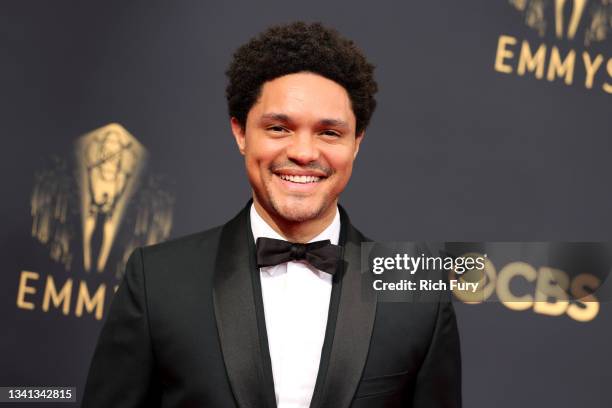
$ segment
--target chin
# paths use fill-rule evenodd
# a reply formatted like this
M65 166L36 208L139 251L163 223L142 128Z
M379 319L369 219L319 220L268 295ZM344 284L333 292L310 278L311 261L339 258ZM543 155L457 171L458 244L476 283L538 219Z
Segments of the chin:
M328 203L321 202L315 203L307 199L291 198L293 199L277 200L279 201L273 200L271 202L272 207L279 216L290 222L303 222L319 218L325 211L328 206Z

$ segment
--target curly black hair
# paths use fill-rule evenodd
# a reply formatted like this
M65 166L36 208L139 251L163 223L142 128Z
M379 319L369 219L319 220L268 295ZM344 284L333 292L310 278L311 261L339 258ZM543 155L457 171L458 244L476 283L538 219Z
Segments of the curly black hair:
M356 120L357 134L366 129L377 104L374 95L378 88L373 75L374 67L352 41L341 36L336 30L328 28L319 23L295 22L271 27L239 48L235 53L226 74L229 80L226 90L226 95L230 117L235 117L244 129L246 122L247 114L260 96L262 85L266 82L288 74L300 72L312 72L332 80L343 86L349 95Z

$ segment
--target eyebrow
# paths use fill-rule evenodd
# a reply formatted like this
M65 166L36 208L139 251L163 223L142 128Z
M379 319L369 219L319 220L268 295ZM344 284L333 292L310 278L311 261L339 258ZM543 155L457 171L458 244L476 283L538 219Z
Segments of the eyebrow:
M275 120L283 122L291 122L291 121L288 115L280 113L266 113L261 116L262 121L263 120Z
M348 123L342 120L336 119L323 119L319 121L319 125L320 124L324 126L330 126L335 127L344 128L348 129L349 127Z
M329 118L325 118L318 121L317 124L321 126L329 126L348 129L349 127L348 122L338 119ZM261 120L275 120L286 123L292 123L291 119L288 115L280 113L266 113L261 116Z

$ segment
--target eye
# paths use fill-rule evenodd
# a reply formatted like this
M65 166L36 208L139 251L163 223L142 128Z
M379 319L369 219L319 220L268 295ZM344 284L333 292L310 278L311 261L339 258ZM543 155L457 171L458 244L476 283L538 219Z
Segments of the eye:
M279 125L268 126L267 130L272 132L279 133L286 132L287 130L287 129Z
M341 135L340 133L334 130L328 129L323 131L320 133L327 136L337 137L340 137Z

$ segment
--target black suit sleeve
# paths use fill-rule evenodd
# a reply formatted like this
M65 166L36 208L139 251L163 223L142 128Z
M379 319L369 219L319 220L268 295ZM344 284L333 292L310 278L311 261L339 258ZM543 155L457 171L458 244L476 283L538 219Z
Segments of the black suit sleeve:
M123 279L112 301L106 322L103 326L91 363L82 401L82 408L118 408L149 407L159 405L157 391L159 390L154 381L154 364L146 300L142 248L134 251L129 258Z
M449 297L443 296L438 305L438 314L435 328L427 354L418 374L414 392L413 408L460 408L462 404L461 399L461 363L459 335L453 306Z

